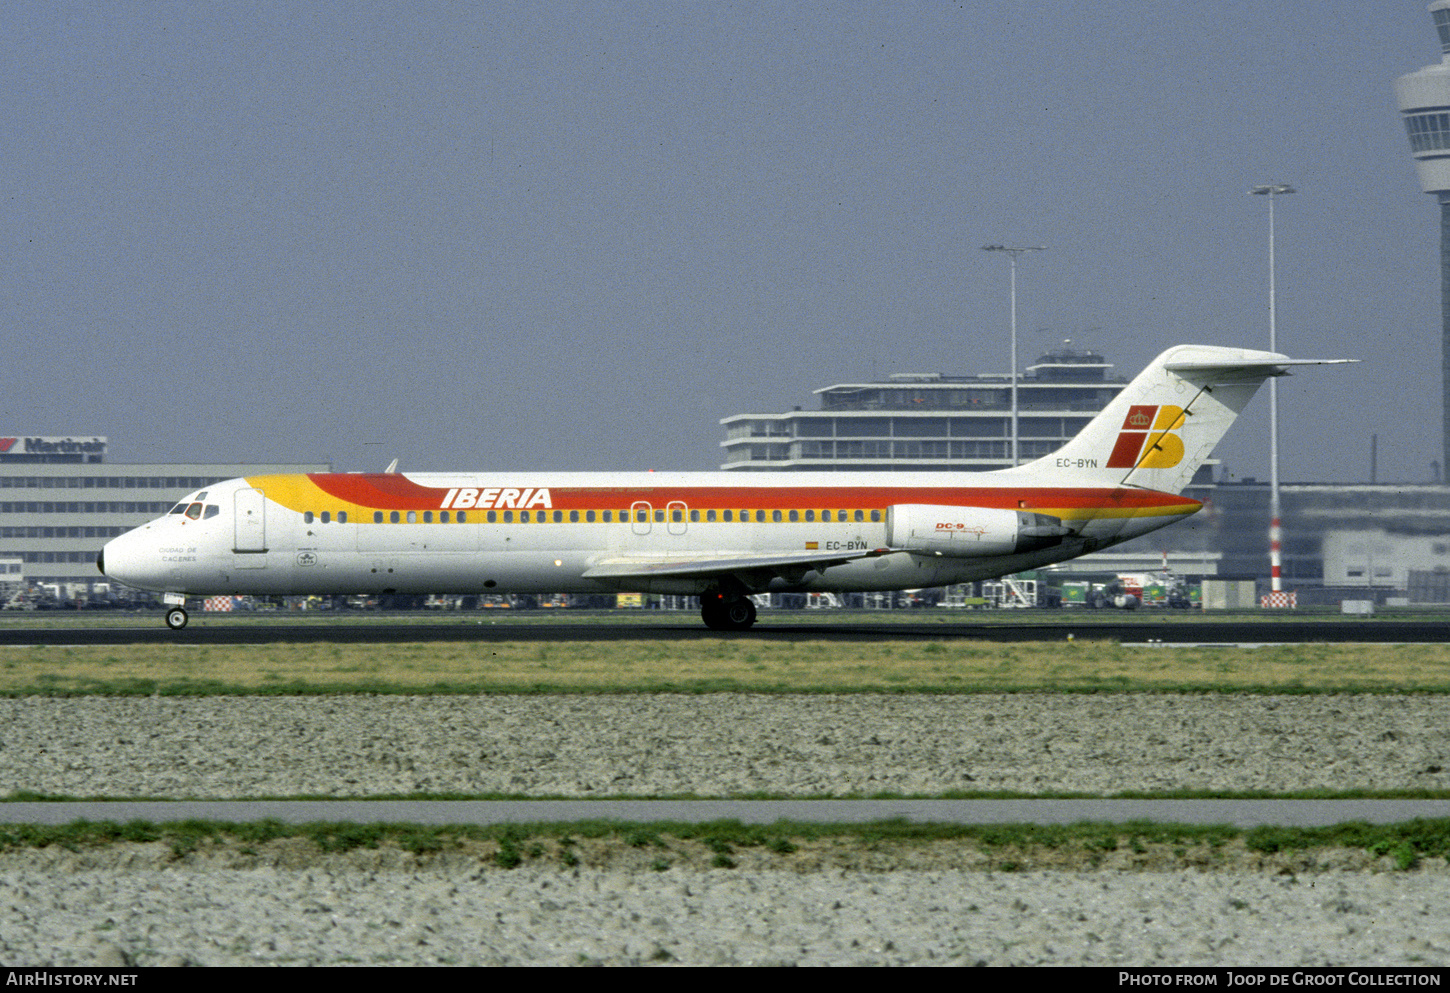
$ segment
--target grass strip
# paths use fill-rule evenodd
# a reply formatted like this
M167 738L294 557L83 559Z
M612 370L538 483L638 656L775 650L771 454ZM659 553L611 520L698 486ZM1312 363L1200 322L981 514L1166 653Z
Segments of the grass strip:
M1315 869L1314 853L1351 851L1373 869L1406 871L1450 859L1450 818L1382 825L1354 822L1319 828L1199 826L1145 822L977 826L909 823L901 819L863 824L818 825L784 821L768 825L745 825L737 821L637 823L597 820L561 824L455 825L316 823L290 825L274 820L240 823L187 820L169 823L81 821L62 826L0 825L0 854L49 849L83 854L126 843L157 845L173 860L224 853L233 858L261 858L285 845L293 858L389 850L423 860L452 854L507 870L527 865L572 868L605 860L618 866L621 851L640 867L663 869L675 866L735 869L749 855L752 866L797 869L833 867L887 868L902 864L920 864L924 855L956 866L1008 871L1036 868L1232 868L1238 866Z
M0 696L146 696L374 694L751 693L1117 693L1128 692L1305 694L1328 693L1450 693L1450 644L1382 645L1314 643L1253 648L1124 646L1110 641L1035 642L755 640L745 637L728 639L485 643L303 644L19 647L0 650Z

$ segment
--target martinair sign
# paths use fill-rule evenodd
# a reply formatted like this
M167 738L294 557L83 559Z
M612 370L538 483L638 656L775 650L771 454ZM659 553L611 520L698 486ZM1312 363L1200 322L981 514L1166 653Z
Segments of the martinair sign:
M60 437L0 437L0 456L13 455L105 455L108 438L92 436L88 438Z

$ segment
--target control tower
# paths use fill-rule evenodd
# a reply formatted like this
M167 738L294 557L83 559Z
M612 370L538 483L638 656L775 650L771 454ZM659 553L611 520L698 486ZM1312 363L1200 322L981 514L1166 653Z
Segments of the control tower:
M1442 61L1396 79L1397 102L1406 127L1420 183L1424 192L1436 195L1440 208L1440 250L1442 317L1442 478L1450 479L1450 0L1436 0L1427 6L1437 30L1442 51Z

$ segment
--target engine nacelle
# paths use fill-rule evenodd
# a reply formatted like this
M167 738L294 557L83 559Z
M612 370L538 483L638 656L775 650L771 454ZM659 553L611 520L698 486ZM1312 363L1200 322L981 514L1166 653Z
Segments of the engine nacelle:
M953 557L977 557L1029 552L1058 545L1073 532L1058 518L1030 511L962 506L911 504L889 506L886 519L888 546L894 549Z

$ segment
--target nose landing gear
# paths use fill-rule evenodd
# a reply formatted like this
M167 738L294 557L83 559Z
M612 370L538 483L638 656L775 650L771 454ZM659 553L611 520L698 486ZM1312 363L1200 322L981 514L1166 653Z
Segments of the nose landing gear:
M166 624L171 630L178 631L186 626L189 616L185 608L186 598L185 594L175 593L165 593L162 599L167 608L165 619Z

